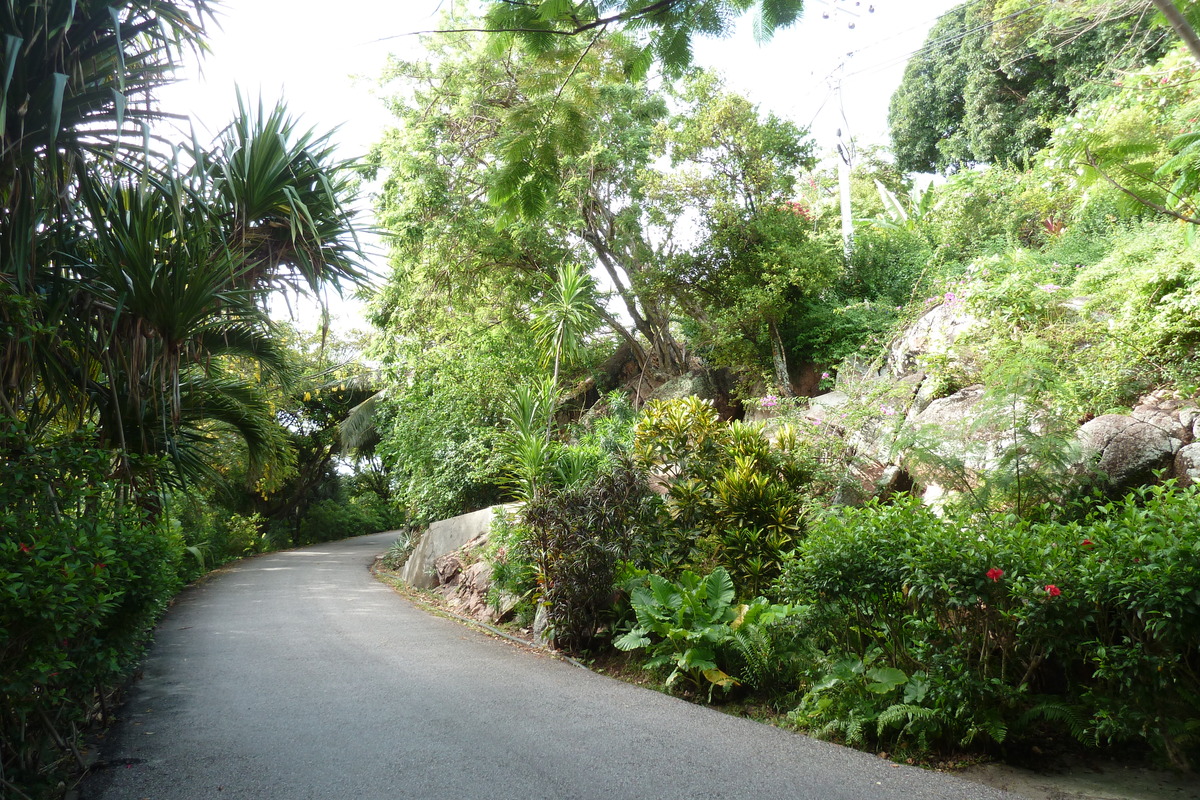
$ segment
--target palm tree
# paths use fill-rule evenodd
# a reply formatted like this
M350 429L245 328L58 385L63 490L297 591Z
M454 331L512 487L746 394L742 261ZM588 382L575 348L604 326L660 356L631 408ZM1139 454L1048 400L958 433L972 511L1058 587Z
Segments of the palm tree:
M11 419L42 423L64 407L77 406L82 396L77 377L63 365L61 326L71 322L77 278L68 267L69 255L86 235L88 223L79 201L82 188L114 170L126 170L149 148L145 134L151 123L165 117L152 101L152 92L169 78L168 68L183 49L202 49L205 23L213 16L210 0L131 0L114 9L107 0L27 0L0 5L0 250L0 326L7 334L0 344L0 412Z

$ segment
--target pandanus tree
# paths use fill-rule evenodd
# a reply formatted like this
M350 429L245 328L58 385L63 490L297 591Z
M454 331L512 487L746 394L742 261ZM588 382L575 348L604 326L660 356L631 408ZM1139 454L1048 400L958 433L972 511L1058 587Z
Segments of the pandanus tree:
M261 464L282 441L263 393L228 367L231 359L248 359L264 375L286 378L285 359L272 341L265 296L280 287L316 293L361 278L352 221L343 204L353 194L352 171L334 157L329 138L302 131L282 106L269 110L240 101L236 119L211 146L168 147L153 128L169 119L153 99L181 51L203 48L204 25L212 19L213 4L205 0L132 0L115 6L92 0L32 0L0 7L0 34L3 47L0 161L0 372L0 412L5 430L36 440L58 430L94 425L100 442L117 453L117 470L133 478L131 454L169 456L166 475L176 479L206 471L202 445L223 427L249 444L250 459Z

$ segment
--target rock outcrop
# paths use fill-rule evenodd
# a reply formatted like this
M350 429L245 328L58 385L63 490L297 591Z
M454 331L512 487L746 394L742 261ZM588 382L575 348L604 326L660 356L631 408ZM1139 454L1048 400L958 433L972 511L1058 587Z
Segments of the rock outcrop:
M966 364L972 360L961 339L980 323L956 299L948 296L948 301L929 310L895 340L884 360L871 365L847 362L839 373L837 390L812 398L803 415L808 422L843 437L855 453L851 474L861 485L861 491L845 491L840 498L847 502L902 490L916 491L934 500L945 497L947 485L972 482L996 466L1002 454L1017 443L1007 426L981 424L984 387L976 384L942 397L940 382L925 375L932 361ZM1100 484L1114 494L1155 480L1156 475L1177 478L1184 486L1200 481L1200 409L1195 402L1164 391L1144 396L1128 414L1108 414L1086 422L1075 437L1083 458L1073 469L1074 474L1093 473ZM924 458L897 450L897 435L901 428L912 438L923 439ZM1040 425L1036 418L1028 425L1036 433ZM1078 313L1080 309L1067 303L1062 306Z

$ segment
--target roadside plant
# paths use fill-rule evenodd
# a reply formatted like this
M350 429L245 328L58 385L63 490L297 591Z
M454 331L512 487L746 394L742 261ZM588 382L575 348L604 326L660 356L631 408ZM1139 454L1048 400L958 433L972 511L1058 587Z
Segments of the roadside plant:
M546 378L541 381L517 386L510 396L506 417L508 426L502 446L509 462L507 479L510 491L517 500L528 501L540 496L555 467L557 444L551 440L549 433L557 404L557 387L552 379Z
M822 468L788 424L779 429L774 444L767 438L763 424L721 423L712 405L694 396L669 403L651 402L646 408L636 430L634 451L638 464L653 475L662 476L667 485L665 506L671 520L659 551L650 554L649 567L666 574L682 565L708 570L721 566L730 574L742 595L750 597L766 592L782 568L783 557L803 535L807 490L819 477Z
M647 575L647 585L637 587L632 593L631 602L637 621L632 629L614 640L613 645L626 652L647 647L650 657L644 664L645 669L672 668L664 682L669 688L681 679L694 690L706 690L710 702L715 688L729 689L740 682L718 666L718 653L741 631L744 638L754 626L765 626L788 615L791 610L788 606L773 605L763 598L757 598L749 604L734 605L734 586L728 571L720 566L705 577L684 570L676 583L654 574Z
M795 552L776 590L780 597L807 610L799 619L800 632L815 649L832 655L814 662L806 677L806 694L792 718L797 725L834 736L891 747L903 740L923 747L1002 743L1033 729L1060 730L1090 746L1143 740L1180 768L1197 759L1200 685L1196 678L1200 654L1192 632L1200 621L1200 522L1193 511L1197 490L1160 486L1131 494L1120 502L1103 502L1072 521L1025 520L1009 515L989 524L976 515L947 508L941 517L912 498L833 511L815 521Z
M559 487L550 488L528 501L521 512L524 534L518 544L518 557L528 566L534 580L536 597L545 608L555 645L574 652L589 649L614 618L616 599L615 586L619 564L630 557L646 519L653 515L655 500L643 475L627 462L618 461L608 465L592 478Z

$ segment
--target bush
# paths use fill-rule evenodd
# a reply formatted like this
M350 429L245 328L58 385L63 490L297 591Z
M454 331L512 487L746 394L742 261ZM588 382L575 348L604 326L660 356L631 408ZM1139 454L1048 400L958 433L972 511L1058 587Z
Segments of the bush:
M817 483L823 468L790 426L779 430L774 444L768 440L761 425L721 422L711 404L694 397L669 402L653 401L646 406L636 431L635 454L639 467L667 481L666 507L671 522L660 530L660 538L641 551L645 567L670 577L687 567L708 572L720 565L729 571L740 594L750 597L766 591L780 571L783 557L804 534L804 512L809 498L805 490Z
M605 624L612 620L617 565L631 554L643 520L652 512L652 496L644 476L627 463L619 462L600 473L593 481L541 493L526 504L522 517L528 533L520 542L520 556L534 568L540 599L545 604L556 644L564 648L577 651L589 647Z
M813 525L780 582L780 593L792 602L808 606L804 632L831 657L808 674L808 694L794 717L805 727L875 742L917 738L952 746L982 737L1001 743L1011 730L1041 720L1060 726L1089 744L1141 740L1158 748L1172 763L1183 765L1196 756L1200 726L1200 643L1193 634L1200 622L1200 523L1194 512L1198 491L1154 487L1097 508L1080 521L1029 523L1013 518L993 527L967 516L943 519L913 500L837 511ZM853 729L838 721L859 720Z
M644 664L645 669L672 668L664 681L668 689L681 678L694 689L706 689L710 700L714 689L720 687L726 690L743 682L720 667L736 664L735 672L758 686L764 686L770 669L771 639L765 633L768 627L792 614L791 607L772 604L760 596L748 604L734 605L734 585L728 572L721 566L704 577L685 569L676 583L655 575L646 575L646 583L633 589L631 603L636 616L636 625L613 641L620 650L649 649L650 658Z
M338 540L345 538L375 533L397 528L402 521L399 514L374 494L368 493L343 498L322 500L309 506L299 525L298 544L306 544Z
M4 665L0 686L0 725L6 733L0 743L0 765L6 780L35 795L44 790L48 764L69 757L60 744L73 738L73 726L87 720L102 693L116 685L133 665L152 626L179 584L177 574L184 544L154 512L158 497L141 497L142 505L132 502L127 488L112 481L110 456L83 434L42 449L25 448L10 438L2 443L4 480L0 485L0 663Z

